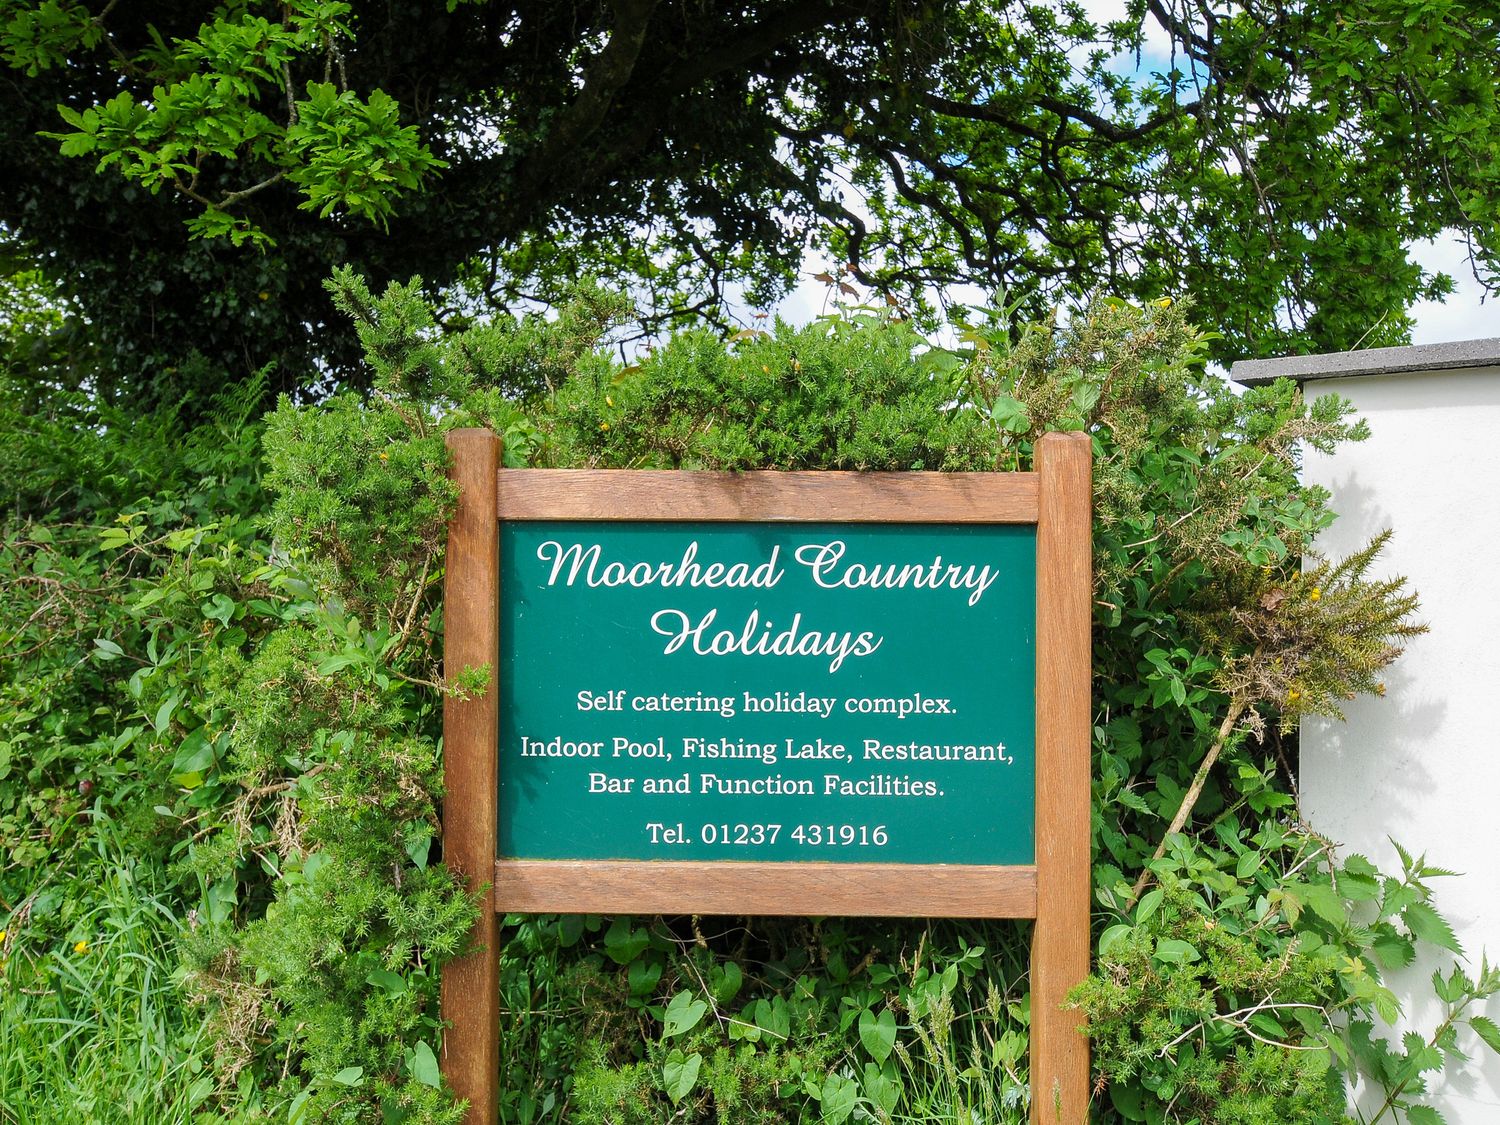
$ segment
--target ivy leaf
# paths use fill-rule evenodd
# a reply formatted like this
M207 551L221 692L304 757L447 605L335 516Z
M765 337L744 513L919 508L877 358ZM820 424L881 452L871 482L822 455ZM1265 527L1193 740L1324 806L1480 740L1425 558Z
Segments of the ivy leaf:
M868 1008L860 1012L858 1028L860 1039L866 1050L879 1062L884 1062L890 1055L895 1044L897 1026L894 1015L889 1009L882 1011L878 1017Z
M1402 918L1413 935L1419 940L1445 948L1458 955L1464 955L1461 946L1449 923L1426 903L1417 902L1409 905L1402 911Z
M664 1026L663 1035L669 1037L682 1034L697 1026L708 1008L706 1001L694 999L689 991L684 990L673 997L666 1008L663 1019Z
M675 1106L679 1103L694 1089L702 1064L702 1056L696 1053L686 1054L679 1049L674 1048L666 1058L663 1068L663 1081L665 1091Z

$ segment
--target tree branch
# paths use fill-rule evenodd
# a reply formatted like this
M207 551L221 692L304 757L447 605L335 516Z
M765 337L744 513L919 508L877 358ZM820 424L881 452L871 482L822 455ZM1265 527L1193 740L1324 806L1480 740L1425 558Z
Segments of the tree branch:
M597 130L612 106L616 96L630 80L646 39L646 31L659 0L616 0L614 25L608 42L588 66L584 83L573 103L563 111L557 124L533 158L529 167L536 170L536 177L545 176L550 168Z

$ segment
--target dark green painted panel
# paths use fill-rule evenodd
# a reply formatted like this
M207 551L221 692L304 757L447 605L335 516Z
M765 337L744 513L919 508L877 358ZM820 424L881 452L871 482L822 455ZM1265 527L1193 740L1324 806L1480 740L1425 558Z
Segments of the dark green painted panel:
M1034 863L1035 527L968 525L573 523L521 522L501 524L499 856L552 859L694 859L999 864ZM869 578L905 580L899 587L861 585Z

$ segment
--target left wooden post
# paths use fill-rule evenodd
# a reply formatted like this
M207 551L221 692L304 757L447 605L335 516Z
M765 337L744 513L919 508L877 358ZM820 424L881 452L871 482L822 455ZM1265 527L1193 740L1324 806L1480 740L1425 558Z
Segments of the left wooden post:
M469 1102L466 1125L495 1125L498 1119L499 1043L498 917L489 894L495 871L497 814L499 560L497 498L500 440L483 428L452 431L446 439L454 460L451 475L459 490L457 509L449 526L444 594L444 676L451 681L466 667L489 666L490 677L485 691L465 700L449 699L444 704L444 769L443 858L472 891L484 890L471 953L449 963L442 972L441 1015L446 1024L440 1066L457 1095Z

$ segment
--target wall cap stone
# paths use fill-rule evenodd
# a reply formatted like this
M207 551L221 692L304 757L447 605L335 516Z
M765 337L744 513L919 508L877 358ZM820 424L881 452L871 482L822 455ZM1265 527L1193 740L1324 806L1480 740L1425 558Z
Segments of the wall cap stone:
M1309 380L1398 374L1500 366L1500 336L1482 339L1370 349L1312 355L1236 361L1231 367L1230 379L1247 386L1266 384L1278 378L1289 378L1300 382Z

